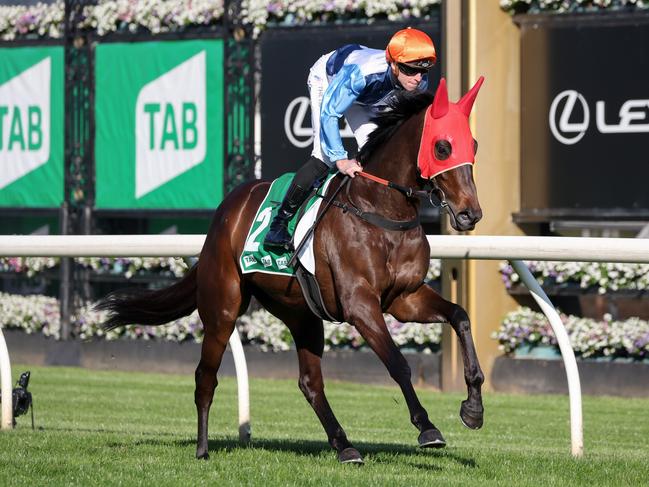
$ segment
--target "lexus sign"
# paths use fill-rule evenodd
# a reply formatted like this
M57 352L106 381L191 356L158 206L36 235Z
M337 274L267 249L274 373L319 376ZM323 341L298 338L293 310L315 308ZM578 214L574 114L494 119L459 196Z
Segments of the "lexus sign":
M649 175L649 61L645 47L649 45L649 17L633 15L607 16L564 15L560 21L555 18L521 19L521 213L517 216L519 220L588 219L602 220L626 218L649 219L649 193L647 186Z
M557 140L566 145L575 144L581 140L589 127L590 121L590 109L583 95L574 90L565 90L556 96L551 105L549 115L549 123L552 133ZM636 100L628 100L623 103L619 110L617 123L606 123L606 102L602 100L597 101L595 107L596 130L602 134L618 134L649 133L649 99L640 99ZM571 118L579 120L578 122L570 122Z

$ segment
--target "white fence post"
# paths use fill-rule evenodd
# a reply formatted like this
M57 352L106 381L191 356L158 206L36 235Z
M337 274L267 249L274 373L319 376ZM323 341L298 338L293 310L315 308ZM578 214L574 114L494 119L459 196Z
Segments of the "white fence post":
M2 330L0 327L0 380L1 392L0 392L2 403L1 426L1 430L13 429L13 413L12 390L12 377L10 361L8 351Z
M528 268L521 260L510 260L512 266L529 290L533 297L548 319L556 337L564 363L567 377L569 393L571 430L571 449L573 457L583 457L583 431L582 408L580 380L573 348L570 343L569 337L557 311Z
M251 436L250 414L249 401L249 387L247 366L244 353L243 348L237 328L236 327L230 337L229 342L233 354L238 390L239 428L239 439L241 443L245 444L249 443Z

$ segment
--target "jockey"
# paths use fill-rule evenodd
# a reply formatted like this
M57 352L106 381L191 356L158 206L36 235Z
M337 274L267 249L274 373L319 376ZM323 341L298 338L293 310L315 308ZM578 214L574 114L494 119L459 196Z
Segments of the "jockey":
M369 135L377 126L370 121L387 106L398 90L425 90L428 85L428 71L436 62L436 50L430 37L423 32L409 27L395 33L390 40L385 51L354 44L346 45L319 58L311 68L308 79L314 139L314 145L310 159L297 171L277 214L271 224L264 241L264 247L292 250L291 239L287 229L288 222L308 196L315 185L334 167L343 174L353 177L363 169L354 158L349 159L342 143L339 127L339 118L344 116L353 131L359 149L363 146Z

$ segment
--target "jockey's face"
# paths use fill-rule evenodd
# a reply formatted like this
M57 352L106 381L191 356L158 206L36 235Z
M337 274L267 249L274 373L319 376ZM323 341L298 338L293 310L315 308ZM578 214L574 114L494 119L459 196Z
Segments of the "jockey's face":
M393 73L397 78L399 82L403 87L407 91L412 91L416 89L421 81L423 75L423 71L411 72L407 74L402 70L400 68L398 64L392 61L391 68Z

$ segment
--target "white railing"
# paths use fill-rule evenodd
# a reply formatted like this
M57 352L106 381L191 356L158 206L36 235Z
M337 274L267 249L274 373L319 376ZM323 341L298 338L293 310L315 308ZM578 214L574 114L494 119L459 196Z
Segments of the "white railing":
M10 363L8 351L1 327L0 330L0 395L2 403L1 426L1 430L10 429L14 426L13 425L12 383L11 365Z
M566 369L569 390L570 404L572 455L578 457L583 455L583 436L580 382L575 357L566 332L554 307L524 264L520 260L539 260L649 263L649 240L610 238L522 237L491 236L428 236L431 249L431 257L440 258L510 260L514 268L548 318L557 338ZM204 241L205 235L122 235L118 236L0 236L0 256L57 256L80 257L189 256L199 254ZM238 387L239 415L239 433L241 441L248 441L250 434L250 424L247 368L239 336L236 329L229 341L235 358ZM11 376L9 359L0 328L0 363L2 383L2 427L11 428Z

